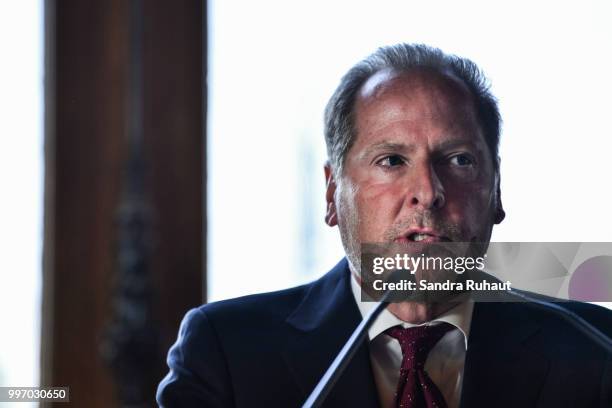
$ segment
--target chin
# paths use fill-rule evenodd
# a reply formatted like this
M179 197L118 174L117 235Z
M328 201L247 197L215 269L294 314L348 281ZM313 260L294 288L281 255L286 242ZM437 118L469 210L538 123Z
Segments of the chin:
M428 321L433 318L433 311L430 305L427 305L423 303L405 302L393 303L388 306L388 310L398 318L403 321L414 324L420 324Z

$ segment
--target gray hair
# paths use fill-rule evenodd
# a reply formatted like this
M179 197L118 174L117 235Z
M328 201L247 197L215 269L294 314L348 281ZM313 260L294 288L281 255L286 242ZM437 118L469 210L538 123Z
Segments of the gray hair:
M488 81L477 65L468 59L446 54L439 49L420 44L415 45L403 43L381 48L355 65L346 73L326 106L324 120L324 129L328 158L335 174L339 176L342 172L345 158L355 138L354 121L354 105L357 93L363 84L372 76L381 70L390 68L400 72L405 72L420 68L431 69L444 74L451 74L462 80L474 97L476 114L493 160L496 174L499 169L498 147L500 138L501 120L496 98L491 94Z

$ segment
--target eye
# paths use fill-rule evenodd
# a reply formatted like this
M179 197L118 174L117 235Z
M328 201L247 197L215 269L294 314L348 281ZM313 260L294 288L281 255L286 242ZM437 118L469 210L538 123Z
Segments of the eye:
M449 160L450 164L461 167L471 166L475 166L475 161L470 155L466 154L458 154L454 156L452 156Z
M405 164L405 161L401 156L397 155L389 155L377 161L376 164L381 166L390 168L400 166Z

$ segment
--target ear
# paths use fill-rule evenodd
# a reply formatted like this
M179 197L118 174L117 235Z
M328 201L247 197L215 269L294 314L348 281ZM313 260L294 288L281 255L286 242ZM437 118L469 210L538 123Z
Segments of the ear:
M496 224L500 224L505 218L505 212L503 208L501 197L501 191L500 186L499 177L497 177L497 185L495 209L495 214L494 223Z
M326 203L326 209L325 222L331 227L335 226L338 224L336 208L335 200L335 196L336 184L331 166L327 161L324 167L326 186L326 191L325 195Z

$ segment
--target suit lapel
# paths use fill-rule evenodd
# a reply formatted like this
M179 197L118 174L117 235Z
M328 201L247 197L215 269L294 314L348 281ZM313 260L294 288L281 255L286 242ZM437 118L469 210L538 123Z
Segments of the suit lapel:
M549 361L534 350L540 324L531 320L523 305L516 303L479 302L475 303L465 364L461 404L462 408L481 406L510 407L535 405L549 369ZM288 340L281 353L305 400L360 321L361 317L350 288L350 276L347 263L344 259L331 271L312 285L303 300L286 321L289 327ZM327 398L325 406L344 406L379 407L379 401L370 363L370 353L366 342L361 347Z
M283 353L283 357L302 392L305 400L317 383L360 321L361 317L354 300L350 287L350 276L346 260L343 260L331 271L312 286L302 302L288 318L287 323L291 328L291 334ZM326 401L325 406L349 406L372 407L378 406L378 397L372 373L367 341L360 348L347 368L330 393Z
M549 368L549 363L547 359L533 350L532 344L537 338L539 327L537 323L529 319L528 314L524 312L524 305L516 303L493 303L482 302L475 304L464 371L461 407L466 408L478 406L513 407L526 407L535 406Z

